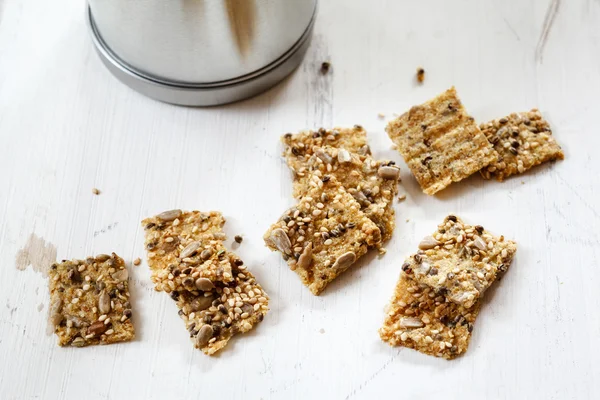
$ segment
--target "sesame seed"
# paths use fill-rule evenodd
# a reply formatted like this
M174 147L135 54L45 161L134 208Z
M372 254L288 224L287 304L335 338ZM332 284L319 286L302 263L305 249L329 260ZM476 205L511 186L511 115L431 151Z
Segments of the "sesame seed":
M79 302L79 298L76 297L72 299L71 303L73 304L77 304Z
M324 244L327 245L331 245L333 243L332 239L328 239L326 240L325 240Z
M105 333L105 335L110 335L114 333L114 330L112 329L108 329Z
M108 315L105 314L101 315L98 319L99 321L103 321L107 319L107 316Z

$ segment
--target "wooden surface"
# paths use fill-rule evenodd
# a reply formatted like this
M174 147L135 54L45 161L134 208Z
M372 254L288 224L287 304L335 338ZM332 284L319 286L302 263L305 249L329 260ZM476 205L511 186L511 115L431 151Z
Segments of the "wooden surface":
M322 1L313 43L302 66L284 83L263 95L237 104L207 109L181 108L149 100L123 86L106 71L95 54L85 28L83 1L0 0L0 399L163 399L167 398L296 399L450 398L471 399L600 399L600 295L600 205L600 172L598 127L600 79L600 0L468 1ZM146 263L130 269L137 339L131 343L82 349L57 347L55 337L46 334L47 281L42 272L49 258L77 258L114 251L129 261L144 256L140 219L173 208L223 211L228 218L227 233L246 237L237 251L271 296L272 310L256 330L233 341L220 356L210 358L193 349L171 298L153 291ZM374 155L400 162L407 201L397 204L397 227L385 257L362 261L317 297L312 296L278 256L262 246L262 233L292 203L290 175L280 157L279 136L290 130L359 123L367 128ZM381 343L377 333L403 261L446 214L452 213L519 242L518 256L503 281L487 294L467 355L451 362ZM468 110L479 122L537 106L547 116L568 159L544 166L500 184L474 176L430 198L421 192L383 131L386 121L376 116L381 111L387 118L429 98L454 84ZM421 87L413 81L416 67L426 68L426 81ZM321 77L317 69L324 59L332 62L331 74Z

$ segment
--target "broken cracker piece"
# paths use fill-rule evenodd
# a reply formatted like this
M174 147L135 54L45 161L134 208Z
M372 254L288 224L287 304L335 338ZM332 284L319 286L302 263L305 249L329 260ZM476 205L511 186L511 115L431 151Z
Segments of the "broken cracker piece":
M365 156L371 154L370 149L367 143L366 132L361 126L356 125L352 128L341 128L327 129L321 128L316 131L306 131L295 134L288 133L281 138L285 147L283 155L289 167L295 175L302 176L307 175L306 170L307 162L314 153L314 149L328 145L334 147L340 147L357 154Z
M101 254L96 257L83 260L64 261L52 265L49 271L50 304L49 311L50 323L54 328L60 346L82 347L91 345L108 344L132 340L135 336L134 327L131 321L132 313L128 283L128 272L123 260L113 252L112 255Z
M491 121L480 126L481 130L493 145L495 151L498 155L498 160L480 171L482 176L487 179L494 178L501 181L512 175L522 173L543 162L565 159L561 148L553 137L552 132L548 123L536 108L528 112L514 113L506 117Z
M444 296L434 293L433 289L424 284L417 283L404 273L401 273L392 299L387 309L385 321L379 332L381 339L394 346L402 346L413 349L426 354L447 359L453 359L467 351L474 323L481 307L479 301L473 307L468 309L448 301Z
M226 256L226 250L223 244L226 237L222 230L225 220L219 212L214 211L208 212L172 210L142 221L145 231L145 243L151 274L156 290L171 293L172 291L195 290L218 281L227 283L233 280L232 271L232 262L242 265L242 261L236 258L232 260Z
M271 250L281 252L291 269L295 271L313 294L317 295L333 280L367 252L368 248L378 245L381 241L380 229L360 210L360 205L343 187L335 178L325 174L321 180L313 181L315 185L300 199L298 204L285 212L278 222L272 225L264 236L265 243Z
M438 226L438 230L432 235L424 238L419 245L419 252L407 259L401 268L417 282L426 284L436 292L442 294L452 301L466 308L472 307L490 286L508 270L516 250L516 243L500 237L493 236L481 226L472 226L465 224L458 217L450 215Z
M412 107L408 112L393 120L386 126L386 132L393 141L425 193L431 195L447 187L453 182L458 182L496 161L497 155L488 141L472 118L467 114L453 87L435 98L421 105Z
M185 291L171 296L176 300L180 316L184 321L194 346L200 349L207 355L212 355L225 347L230 339L236 334L248 332L257 324L262 321L268 310L269 297L244 265L233 267L234 280L226 284L219 282L211 289L197 293ZM228 253L227 257L233 258L235 256Z
M300 197L313 187L326 175L333 177L351 194L360 205L362 210L380 229L382 237L382 242L390 239L395 227L395 214L393 206L393 200L398 191L398 183L400 176L400 170L393 161L375 161L370 156L362 157L343 148L337 148L327 146L315 149L315 154L307 161L306 170L309 175L296 178L294 183L295 191L295 196Z

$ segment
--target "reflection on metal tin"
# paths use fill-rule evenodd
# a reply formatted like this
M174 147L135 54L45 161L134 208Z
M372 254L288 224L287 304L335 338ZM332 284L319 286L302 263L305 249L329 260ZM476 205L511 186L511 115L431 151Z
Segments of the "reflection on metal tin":
M116 77L132 88L150 97L173 104L204 106L228 103L252 96L270 88L294 70L301 61L310 41L316 12L317 0L183 0L176 2L165 0L124 1L120 0L89 0L88 21L94 43L103 62Z

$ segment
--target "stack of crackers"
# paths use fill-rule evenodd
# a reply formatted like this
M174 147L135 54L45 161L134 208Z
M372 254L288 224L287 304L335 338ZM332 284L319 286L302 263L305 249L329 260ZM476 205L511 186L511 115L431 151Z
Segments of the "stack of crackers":
M320 294L328 284L373 248L382 250L382 243L391 238L395 225L395 215L392 203L398 189L400 170L393 161L381 161L372 158L365 131L360 125L352 128L336 128L329 130L307 131L296 134L286 134L282 138L285 147L284 156L294 176L294 197L298 199L297 205L287 210L269 229L264 236L265 243L271 250L280 252L292 270L298 274L304 284L316 295Z
M142 221L145 231L145 245L152 278L156 290L168 293L175 302L195 347L200 349L206 354L211 355L222 349L235 334L248 332L263 319L268 310L269 298L240 258L226 248L224 244L226 237L223 231L225 220L220 212L209 212L170 210Z
M474 119L468 115L456 93L455 88L451 88L433 99L421 105L413 107L407 112L389 123L386 130L425 193L431 195L447 187L453 182L458 182L479 171L485 179L496 178L499 182L514 174L520 174L541 163L564 158L563 152L552 136L551 129L538 110L534 109L528 112L516 113L478 126Z
M494 236L481 226L471 226L466 224L456 216L450 214L438 227L437 231L423 239L419 245L419 251L406 259L392 299L388 308L384 324L380 331L381 338L392 345L412 348L429 355L452 359L464 353L467 349L475 321L480 309L484 292L508 270L516 250L516 243L504 238Z

